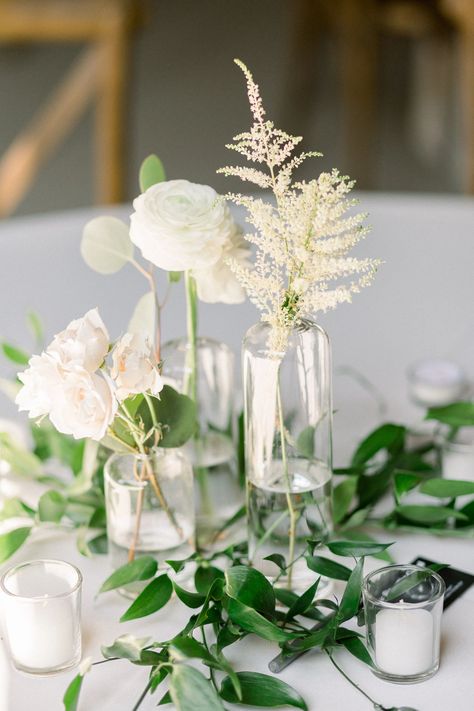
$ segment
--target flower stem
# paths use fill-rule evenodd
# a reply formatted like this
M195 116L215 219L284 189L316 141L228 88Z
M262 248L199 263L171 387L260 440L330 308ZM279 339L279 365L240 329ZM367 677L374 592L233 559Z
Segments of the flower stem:
M280 426L281 450L283 468L287 488L286 497L290 522L289 535L289 542L288 563L287 567L288 573L288 586L291 590L292 584L293 566L295 554L296 524L297 519L296 514L291 497L291 484L289 475L287 454L286 447L285 429L282 404L280 382L278 378L277 391L277 400L278 414Z
M328 656L332 663L342 676L355 688L373 704L374 708L381 708L379 704L378 704L349 677L344 671L337 663L331 653L327 650L325 650Z

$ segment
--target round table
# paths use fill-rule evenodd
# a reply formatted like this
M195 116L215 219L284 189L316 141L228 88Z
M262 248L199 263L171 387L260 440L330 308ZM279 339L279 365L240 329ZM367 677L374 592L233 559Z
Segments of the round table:
M413 423L421 420L424 413L409 402L406 390L406 367L423 357L447 357L460 363L473 380L474 200L462 197L360 194L362 208L367 211L374 230L357 252L361 255L379 256L384 262L374 285L355 297L352 306L345 305L319 319L331 336L334 360L335 408L335 463L344 464L355 443L382 419ZM115 276L103 277L89 270L80 258L79 247L82 227L95 214L112 214L127 218L131 208L90 209L11 219L0 224L1 259L0 264L0 338L32 351L24 317L33 308L44 320L47 339L90 308L98 306L113 338L125 330L137 299L147 290L143 278L129 266ZM474 687L471 671L474 656L474 586L453 604L443 616L442 666L436 676L421 685L397 686L382 681L346 652L340 651L339 662L364 689L385 706L408 705L422 711L471 711ZM84 574L83 626L85 655L100 660L100 644L110 644L119 634L130 633L164 640L173 635L188 612L176 598L160 613L125 625L117 622L127 603L115 593L94 597L109 569L104 558L85 559L76 550L73 535L53 531L39 535L2 566L2 570L13 562L42 557L64 558L78 565ZM366 711L371 705L341 677L322 654L310 653L285 670L280 676L303 694L311 711L345 709ZM85 679L79 709L112 711L132 709L146 684L147 670L121 660L96 667ZM54 711L62 708L62 695L74 672L44 679L31 677L12 671L0 643L0 711ZM398 534L392 553L397 562L409 562L418 554L474 573L474 544L472 540L434 538L423 535ZM237 351L243 334L258 316L249 303L240 306L200 305L200 333L226 341ZM267 662L278 652L274 645L252 637L229 648L229 658L239 670L267 671ZM184 335L184 303L181 285L176 285L162 322L166 339ZM25 498L34 498L38 493L31 483L7 478L2 483L19 489ZM19 417L13 405L1 395L0 418ZM161 695L160 690L141 705L144 710L154 708ZM7 378L15 371L12 366L2 361L0 375ZM368 569L377 563L368 559Z

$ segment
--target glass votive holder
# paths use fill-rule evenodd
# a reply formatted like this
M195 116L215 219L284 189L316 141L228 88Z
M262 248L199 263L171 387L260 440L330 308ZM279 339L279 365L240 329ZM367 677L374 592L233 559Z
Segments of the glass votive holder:
M79 663L81 656L81 628L80 624L82 575L76 567L66 562L58 560L35 560L20 564L6 571L0 581L0 587L3 600L1 606L6 643L13 664L17 670L36 675L50 675L70 668Z
M413 683L422 681L434 675L439 668L440 644L440 632L445 586L443 579L436 573L429 569L411 565L392 565L377 570L366 576L363 585L363 596L365 615L367 644L375 665L374 673L381 678L395 683Z
M468 380L462 368L456 363L450 361L438 359L426 359L414 363L407 371L408 388L410 397L413 402L424 407L438 407L447 405L461 398L468 388Z
M459 429L453 434L447 436L446 434L440 434L437 439L440 456L441 471L443 478L461 480L474 481L474 427L464 427Z

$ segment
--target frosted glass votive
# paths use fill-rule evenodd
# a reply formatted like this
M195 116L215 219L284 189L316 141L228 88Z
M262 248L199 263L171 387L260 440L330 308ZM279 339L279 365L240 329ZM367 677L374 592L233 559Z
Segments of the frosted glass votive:
M439 667L440 645L440 630L445 588L445 583L439 575L429 569L411 565L393 565L373 571L364 579L363 590L367 644L375 665L374 673L381 678L392 682L405 683L413 683L425 680L435 674Z
M79 663L81 656L81 631L80 622L82 575L76 567L66 562L58 560L37 560L20 564L6 571L0 581L2 600L1 606L6 642L11 659L16 669L30 674L45 675L53 674L70 668Z
M437 359L428 359L417 362L410 367L407 372L408 385L410 398L417 404L426 407L438 407L447 405L461 398L468 388L468 383L465 373L458 364L450 361Z

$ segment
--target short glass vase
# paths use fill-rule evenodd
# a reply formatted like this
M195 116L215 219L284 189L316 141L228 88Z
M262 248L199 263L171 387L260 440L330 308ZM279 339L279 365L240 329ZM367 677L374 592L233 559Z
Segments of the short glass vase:
M148 455L132 454L114 454L107 460L104 471L104 478L109 556L113 570L140 556L151 555L161 564L168 558L185 558L194 551L195 524L192 468L186 457L177 449L157 448ZM131 593L136 592L133 587L126 589Z
M243 343L243 364L245 415L245 431L249 556L254 566L270 578L277 579L281 586L301 593L319 577L307 565L304 555L308 539L322 541L332 529L331 496L332 464L332 401L330 344L326 332L312 321L301 321L292 329L283 343L279 343L269 323L260 322L249 329ZM282 555L287 563L284 575L267 556L275 553ZM320 591L328 587L328 581L321 580Z
M435 674L439 667L440 651L440 633L445 587L443 579L434 571L414 565L392 565L374 571L365 578L363 585L363 598L365 614L367 645L375 664L374 673L382 679L397 683L416 683L429 678Z
M239 477L237 462L237 434L234 399L235 389L235 364L233 351L224 343L203 337L197 337L194 349L185 338L169 342L162 347L163 373L166 382L192 398L197 403L199 426L195 437L184 446L183 450L192 462L195 482L196 521L198 547L207 548L233 532L219 533L224 523L230 519L244 503L244 484Z

